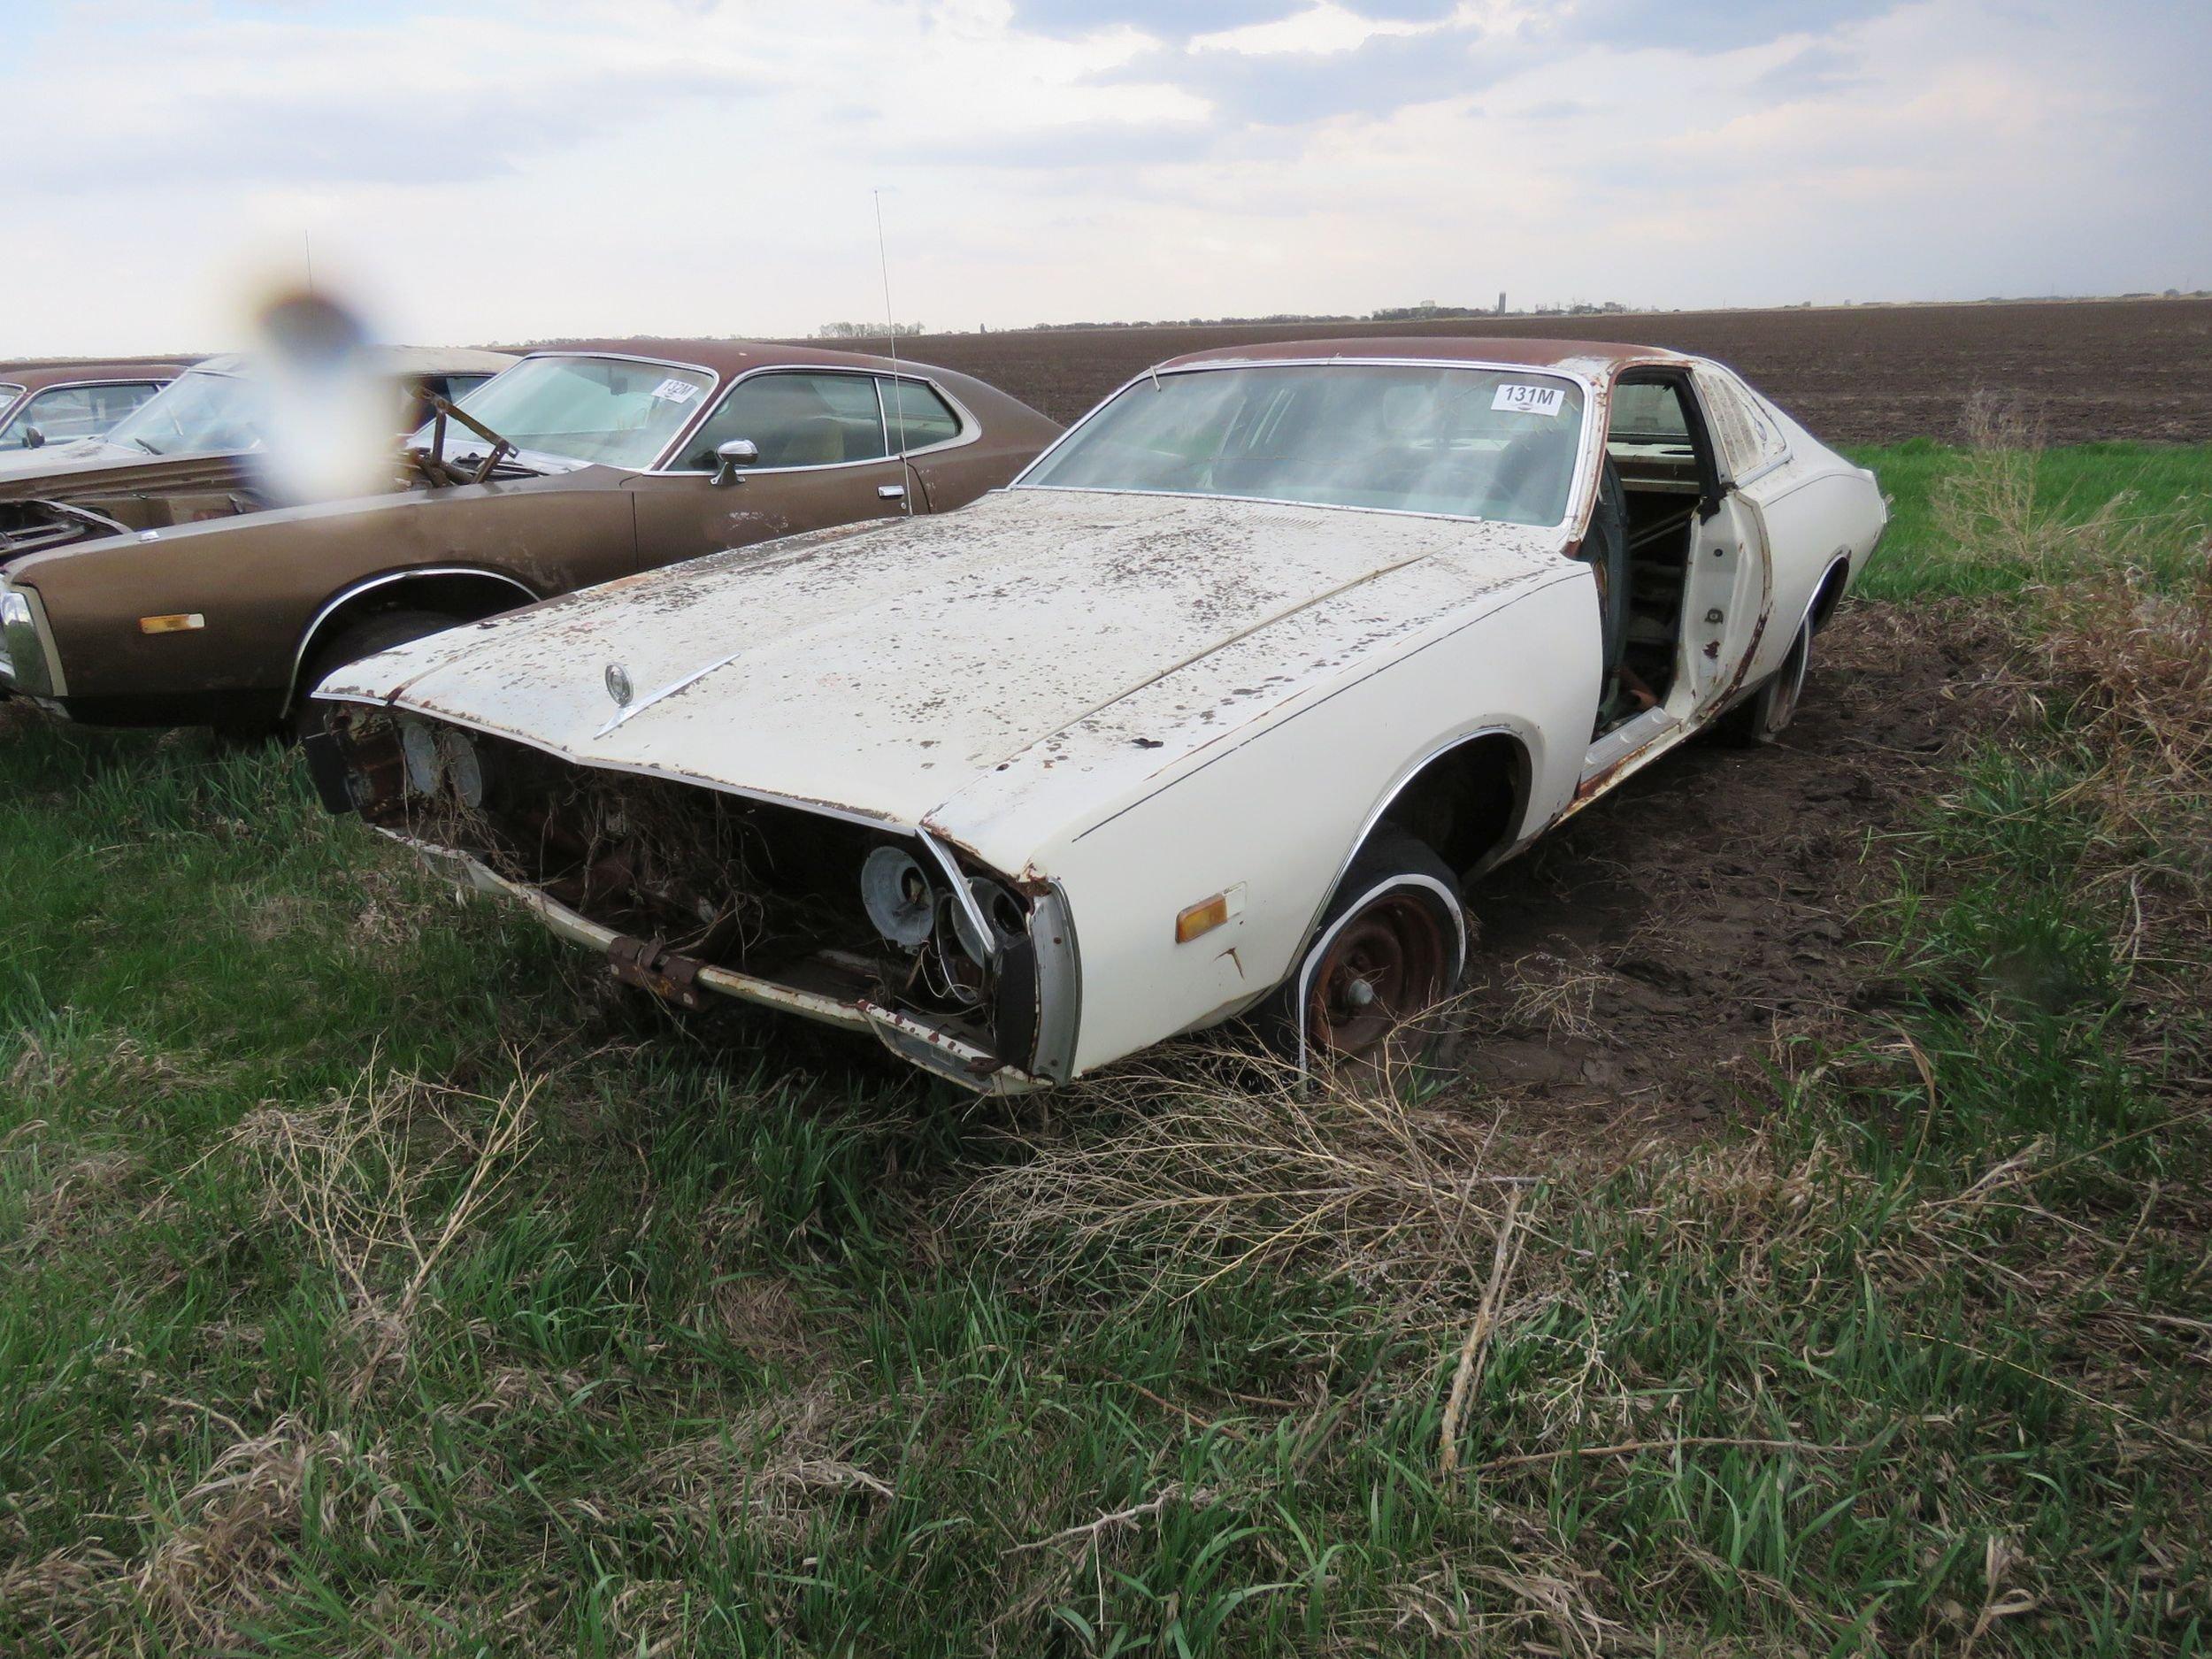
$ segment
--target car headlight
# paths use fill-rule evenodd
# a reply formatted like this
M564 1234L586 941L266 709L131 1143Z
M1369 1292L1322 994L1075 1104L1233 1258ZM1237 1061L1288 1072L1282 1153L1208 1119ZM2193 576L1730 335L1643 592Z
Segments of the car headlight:
M35 600L35 595L0 584L0 675L13 690L30 695L56 695L55 667Z

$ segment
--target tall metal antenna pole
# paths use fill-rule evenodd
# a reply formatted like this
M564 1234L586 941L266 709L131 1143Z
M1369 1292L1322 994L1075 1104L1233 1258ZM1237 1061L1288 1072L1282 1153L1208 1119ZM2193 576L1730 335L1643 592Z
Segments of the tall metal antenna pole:
M903 470L907 450L903 415L903 385L896 372L899 360L897 327L892 301L879 188L872 190L879 246L879 264L891 357L895 371L892 398L897 431L897 454ZM903 488L900 498L906 512L910 515L912 509L910 496ZM910 488L902 477L902 485Z
M311 249L311 234L308 231L303 230L303 242L305 265L306 291L311 296L315 290Z

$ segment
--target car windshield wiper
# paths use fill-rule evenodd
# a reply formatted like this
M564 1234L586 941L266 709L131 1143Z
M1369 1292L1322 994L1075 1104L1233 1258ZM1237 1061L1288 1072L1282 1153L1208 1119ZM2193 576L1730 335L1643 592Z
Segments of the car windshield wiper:
M446 487L463 482L481 483L490 477L503 461L518 455L517 446L443 397L434 394L424 394L434 411L431 442L427 448L410 448L407 452L433 487ZM458 457L449 467L446 458L446 433L449 419L456 421L492 445L490 454L477 458L473 472L458 472L466 464Z
M130 440L150 454L157 457L164 453L142 436L134 435Z

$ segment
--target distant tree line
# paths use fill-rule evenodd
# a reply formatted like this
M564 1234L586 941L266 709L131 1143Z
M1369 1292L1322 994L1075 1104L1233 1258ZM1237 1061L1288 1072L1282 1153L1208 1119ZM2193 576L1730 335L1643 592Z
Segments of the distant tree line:
M920 322L891 325L873 323L833 322L822 325L815 332L814 337L819 339L848 340L882 337L905 337L918 336L926 331Z

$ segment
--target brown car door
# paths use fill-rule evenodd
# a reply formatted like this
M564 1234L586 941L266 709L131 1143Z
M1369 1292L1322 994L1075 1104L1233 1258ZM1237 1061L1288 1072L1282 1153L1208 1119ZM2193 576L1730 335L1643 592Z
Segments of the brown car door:
M640 567L661 565L805 531L927 509L908 467L889 452L878 383L868 373L809 369L765 371L739 380L664 470L633 479ZM757 459L725 469L717 451L733 441L752 444Z

